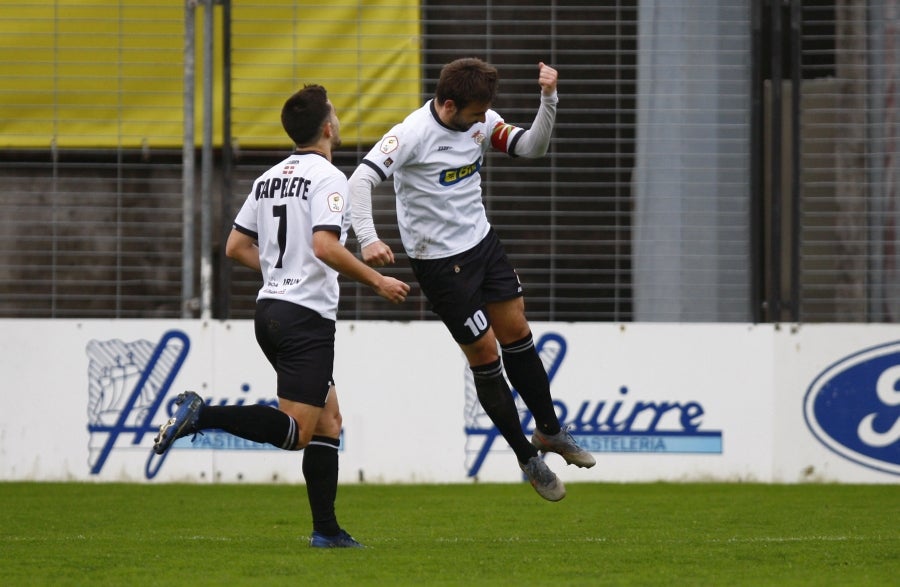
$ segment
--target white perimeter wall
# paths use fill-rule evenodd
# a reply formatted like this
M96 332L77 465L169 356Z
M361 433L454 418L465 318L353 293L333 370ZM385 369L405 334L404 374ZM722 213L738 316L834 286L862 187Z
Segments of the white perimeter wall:
M589 471L566 466L555 454L546 458L564 481L721 481L900 483L900 327L889 325L610 324L532 323L560 414L595 455L599 464ZM0 320L0 480L302 482L299 454L255 445L219 432L208 432L192 444L184 438L162 459L151 455L152 439L180 390L192 389L214 403L274 401L274 374L255 344L251 322L64 320ZM504 440L496 436L474 400L463 357L440 323L338 322L336 376L344 420L341 482L422 482L521 481L521 474ZM523 408L523 423L530 429L531 419Z

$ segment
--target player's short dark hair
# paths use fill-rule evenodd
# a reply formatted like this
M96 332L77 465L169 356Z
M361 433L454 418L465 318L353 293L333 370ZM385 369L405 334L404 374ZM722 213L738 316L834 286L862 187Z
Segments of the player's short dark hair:
M496 68L477 58L461 58L449 63L442 68L435 92L435 98L440 105L449 99L454 101L455 105L460 109L464 108L470 103L492 103L496 96L499 78Z
M324 126L331 114L331 106L328 102L327 92L325 88L316 84L307 85L287 99L281 113L281 121L284 129L288 135L297 146L308 146L316 142L320 136Z

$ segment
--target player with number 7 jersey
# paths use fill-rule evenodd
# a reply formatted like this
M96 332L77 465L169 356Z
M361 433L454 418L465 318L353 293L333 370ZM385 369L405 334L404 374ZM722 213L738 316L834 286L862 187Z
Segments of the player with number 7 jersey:
M340 145L340 122L324 87L310 84L290 97L282 106L281 123L296 147L292 154L259 176L236 217L225 247L225 255L262 274L262 285L257 296L253 329L259 347L276 372L278 409L265 405L206 405L197 393L188 391L178 396L175 413L162 426L153 446L156 454L164 454L176 439L207 429L218 429L255 442L266 443L284 450L304 451L302 468L312 517L311 547L341 548L362 546L339 525L335 512L342 419L333 373L339 273L372 287L377 294L396 304L405 300L409 286L368 266L343 246L349 229L347 179L332 163L332 151Z
M341 244L345 243L350 226L346 176L320 153L309 151L294 153L257 178L250 193L234 221L234 229L254 239L258 244L263 281L257 299L283 300L314 310L324 317L335 320L339 296L338 272L315 256L313 236L316 231L328 231L337 235Z

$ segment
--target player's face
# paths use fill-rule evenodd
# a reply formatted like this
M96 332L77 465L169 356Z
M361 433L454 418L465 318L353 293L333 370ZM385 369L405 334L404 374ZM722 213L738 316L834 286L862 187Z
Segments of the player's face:
M483 123L486 119L486 112L490 107L490 103L470 103L461 110L455 110L448 125L450 127L460 131L467 131L470 127L479 122Z
M329 102L331 106L331 116L330 121L332 129L332 133L331 140L332 148L336 148L341 145L340 130L340 123L333 105Z

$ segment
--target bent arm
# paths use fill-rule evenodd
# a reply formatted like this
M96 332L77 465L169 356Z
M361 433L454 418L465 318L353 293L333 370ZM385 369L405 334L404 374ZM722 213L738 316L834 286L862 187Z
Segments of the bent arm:
M319 230L313 233L313 246L316 257L344 276L369 286L380 296L394 303L404 302L410 287L405 283L388 276L384 276L361 261L341 243L336 233L326 230Z
M238 230L233 228L226 242L226 246L225 250L226 256L245 266L255 270L261 272L258 246L254 238Z
M515 145L513 155L528 158L535 158L543 156L548 150L554 125L557 110L558 96L555 90L549 95L541 94L541 103L533 123L529 129L522 132Z
M365 247L379 240L374 224L372 209L372 191L382 180L378 173L366 164L360 164L349 179L349 188L351 203L351 222L357 239L361 247Z

